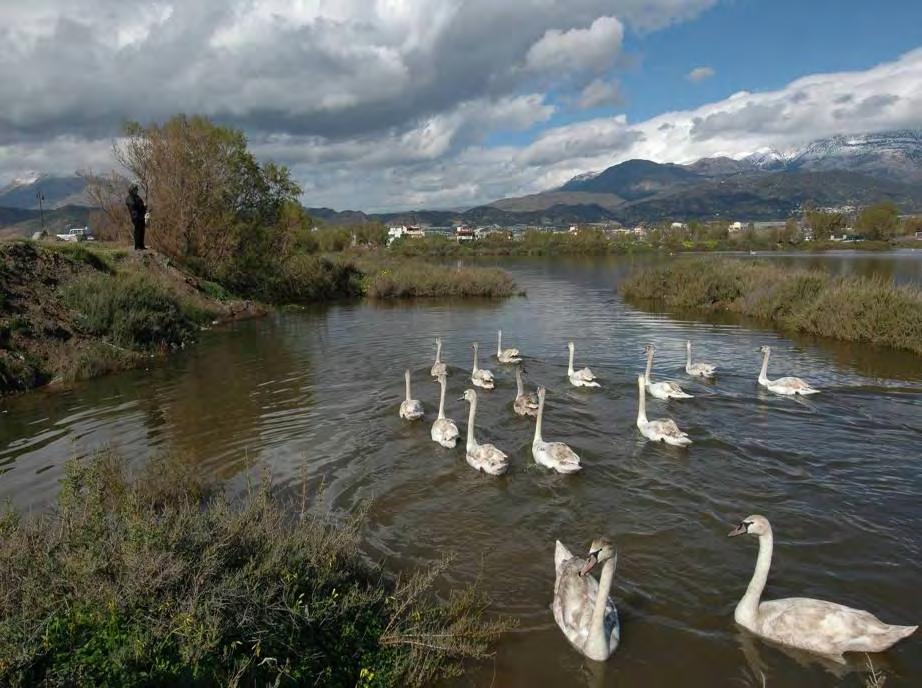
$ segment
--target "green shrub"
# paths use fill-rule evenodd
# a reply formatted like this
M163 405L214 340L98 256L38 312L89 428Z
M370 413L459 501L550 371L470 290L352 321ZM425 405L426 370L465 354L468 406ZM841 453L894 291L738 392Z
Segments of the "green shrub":
M439 604L431 588L445 567L438 564L426 573L393 582L363 560L358 550L361 516L335 524L298 506L289 511L272 493L268 479L234 504L201 481L194 466L174 458L154 460L136 481L129 479L123 462L109 452L85 461L69 462L55 511L29 520L10 513L0 516L0 682L7 686L72 685L117 686L181 685L186 686L237 685L418 686L459 672L462 659L486 657L491 643L509 624L484 619L485 602L471 588Z
M78 276L63 289L63 296L66 304L76 312L77 325L88 334L105 338L115 345L131 349L154 349L169 346L177 346L192 337L197 328L195 323L207 320L207 314L191 306L149 277L139 273L120 274L112 276L102 273L91 273Z
M506 297L516 293L516 284L508 274L499 268L468 267L441 265L410 260L383 260L367 259L358 263L365 276L363 282L363 291L369 297L381 299L415 297Z

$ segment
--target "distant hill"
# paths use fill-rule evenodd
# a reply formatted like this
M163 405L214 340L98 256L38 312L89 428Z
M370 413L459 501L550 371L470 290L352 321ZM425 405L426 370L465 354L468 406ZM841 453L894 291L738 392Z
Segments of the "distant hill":
M608 168L597 174L591 176L583 175L567 182L557 191L564 192L586 192L602 194L612 194L628 201L650 196L660 192L696 182L700 179L698 174L682 166L673 164L661 164L646 160L634 159Z
M56 176L44 174L37 174L29 177L15 180L0 190L0 206L10 208L39 209L38 192L44 194L44 207L49 210L68 206L90 206L91 203L86 193L86 182L78 175L64 176Z
M42 226L41 214L39 210L0 207L0 237L27 237L40 230ZM44 227L50 234L61 233L72 227L82 227L89 224L89 216L93 209L83 206L66 206L44 211Z

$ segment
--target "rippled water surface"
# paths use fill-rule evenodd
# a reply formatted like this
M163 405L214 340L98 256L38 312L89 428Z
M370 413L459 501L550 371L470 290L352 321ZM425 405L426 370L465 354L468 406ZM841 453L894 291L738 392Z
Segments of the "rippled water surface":
M203 342L163 365L87 383L66 391L34 393L2 402L0 429L0 496L23 508L41 508L53 497L65 458L109 444L138 460L169 447L196 458L203 472L239 484L257 461L268 463L279 486L294 489L303 478L325 482L324 506L344 512L372 498L366 541L367 555L397 569L421 566L450 551L458 554L449 583L466 583L478 579L494 600L494 609L519 618L519 628L503 640L495 661L471 670L460 685L529 686L763 686L809 686L862 685L861 656L842 668L768 645L735 628L731 613L753 570L757 545L753 539L725 537L733 522L753 512L769 516L776 532L775 560L765 596L814 596L872 610L888 622L910 624L922 621L922 498L922 364L915 356L809 339L792 340L741 321L690 322L673 315L645 313L624 303L613 288L631 266L630 260L506 262L528 296L503 302L352 304L279 315L207 334ZM492 354L498 327L525 354L529 384L548 387L544 437L568 442L581 455L585 469L576 476L558 476L533 465L530 451L533 423L512 414L513 370L482 358L498 379L497 390L482 394L476 433L511 455L511 472L500 480L477 474L463 460L463 449L445 450L428 439L439 390L429 376L434 336L442 335L450 368L448 413L466 430L467 406L456 400L468 385L472 340ZM554 538L582 553L597 535L609 535L621 550L613 593L622 615L622 646L605 666L586 662L566 644L551 615ZM636 380L648 340L657 343L654 377L679 381L696 398L681 402L648 401L650 417L672 416L695 440L688 452L648 443L635 430ZM802 375L824 391L806 400L776 397L756 387L759 344L774 346L770 375ZM922 685L922 637L914 637L873 661L889 675L888 685ZM404 367L413 370L414 395L427 405L427 422L408 425L397 418ZM602 381L601 390L572 389L565 378L567 339L576 341L577 367L588 365ZM718 364L720 375L713 384L688 380L683 371L685 339L694 340L697 358ZM889 274L905 282L918 278L922 262L918 258Z

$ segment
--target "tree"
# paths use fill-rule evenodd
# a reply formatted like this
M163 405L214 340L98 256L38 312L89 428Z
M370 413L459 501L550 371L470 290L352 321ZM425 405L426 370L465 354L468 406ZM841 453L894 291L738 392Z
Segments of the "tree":
M293 237L284 227L303 227L298 200L301 190L292 180L287 168L270 163L259 164L248 148L242 131L217 125L205 118L177 115L161 125L142 126L136 123L126 125L124 138L115 145L116 158L141 187L152 213L151 245L204 275L237 283L249 280L248 273L276 263L290 251Z
M917 232L922 231L922 216L912 216L906 218L903 223L902 232L905 235L913 235Z
M812 230L814 240L828 240L837 231L842 230L845 226L845 219L843 215L839 213L830 213L814 210L806 212L806 219L807 223Z
M797 223L795 219L789 218L780 232L779 241L785 243L794 243L799 235L799 231Z
M889 239L897 234L900 228L898 207L893 203L888 201L869 205L861 211L856 222L856 229L868 239L877 240L884 240Z

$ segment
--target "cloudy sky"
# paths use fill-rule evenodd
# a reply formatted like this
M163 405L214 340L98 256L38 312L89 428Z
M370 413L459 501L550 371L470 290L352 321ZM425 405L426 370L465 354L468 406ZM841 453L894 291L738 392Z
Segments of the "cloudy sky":
M572 176L632 158L685 162L711 155L741 156L764 147L784 148L826 135L922 126L922 2L843 0L441 0L0 0L0 184L35 171L60 173L112 167L111 146L124 120L159 121L179 112L203 114L245 130L257 155L289 165L304 189L304 205L371 210L463 207L558 186Z

